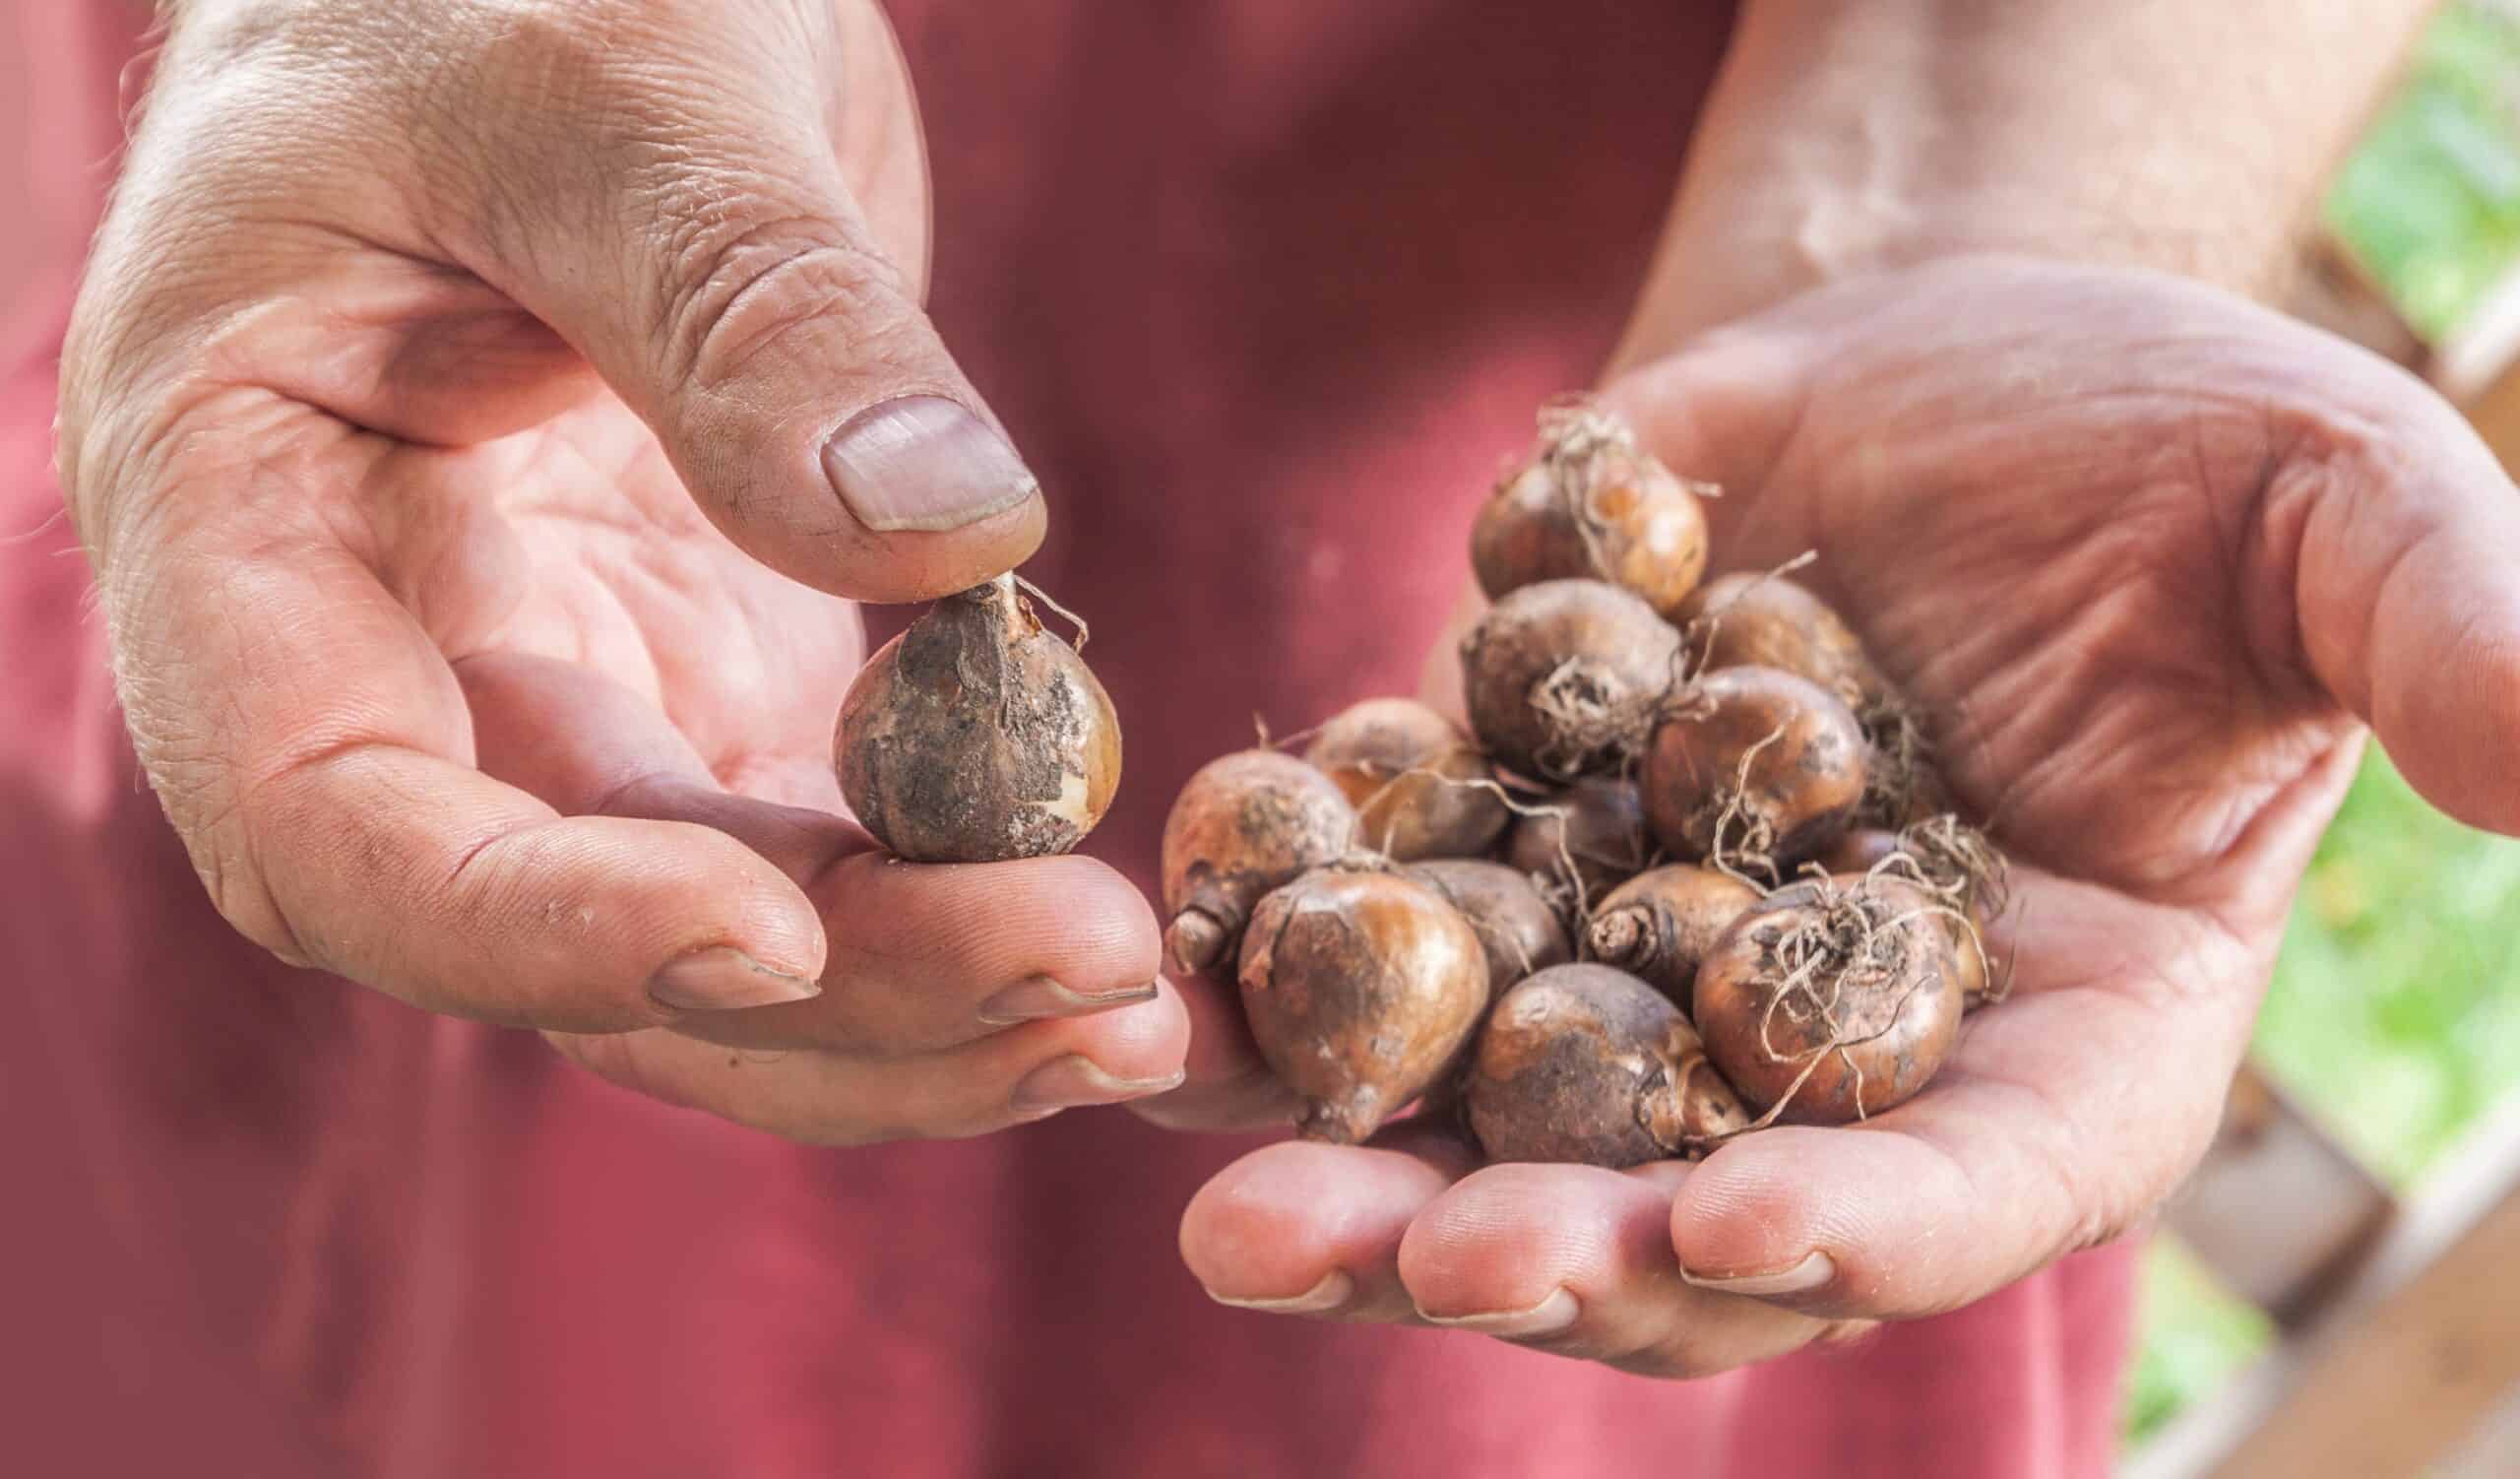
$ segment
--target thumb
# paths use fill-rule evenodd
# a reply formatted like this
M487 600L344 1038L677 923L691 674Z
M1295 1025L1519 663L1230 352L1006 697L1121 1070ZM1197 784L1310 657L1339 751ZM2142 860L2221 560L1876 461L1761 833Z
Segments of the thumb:
M2289 564L2303 653L2326 689L2366 721L2411 785L2450 815L2475 826L2520 836L2520 777L2511 760L2520 742L2520 493L2475 431L2430 390L2396 369L2373 361L2362 366L2358 404L2344 407L2269 485L2260 543L2282 549L2286 505L2298 509L2298 554Z
M945 348L917 299L922 263L895 261L849 187L814 60L771 61L759 50L712 60L705 45L661 83L655 69L599 63L578 147L556 156L546 142L528 154L551 159L550 197L489 247L503 270L503 288L576 346L654 432L701 509L740 547L783 574L835 595L888 603L925 599L976 584L1020 563L1040 544L1046 519L1037 481ZM889 131L914 155L919 146L913 126Z

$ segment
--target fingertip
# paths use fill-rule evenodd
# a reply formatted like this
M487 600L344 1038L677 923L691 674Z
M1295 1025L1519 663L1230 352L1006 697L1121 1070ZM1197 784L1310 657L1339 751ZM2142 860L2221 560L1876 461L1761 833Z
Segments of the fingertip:
M1087 1016L1068 1018L1057 1025L1069 1034L1075 1050L1114 1078L1140 1083L1181 1075L1191 1040L1189 1016L1177 990L1168 982L1158 979L1152 999Z
M729 880L724 891L737 921L729 943L743 950L761 969L808 983L820 981L829 960L829 939L822 918L803 888L772 860L730 836L702 825L669 824L683 826L692 837L695 850L707 850Z
M1817 1214L1811 1185L1831 1158L1828 1138L1843 1131L1779 1126L1729 1144L1696 1168L1672 1199L1670 1234L1684 1279L1699 1287L1736 1292L1784 1270L1797 1268L1832 1233Z
M1975 1275L1966 1224L1935 1211L1973 1205L1972 1188L1954 1184L1956 1170L1921 1140L1890 1132L1785 1126L1731 1143L1693 1171L1672 1201L1669 1234L1684 1280L1701 1289L1751 1297L1810 1315L1922 1314L1946 1305L1944 1291L1969 1285Z
M2462 823L2507 836L2520 836L2520 773L2515 773L2510 758L2520 743L2520 599L2499 592L2491 601L2441 613L2439 624L2453 634L2429 643L2426 661L2393 671L2376 724L2385 747L2415 790Z
M1240 1304L1294 1299L1316 1286L1329 1270L1327 1250L1315 1239L1311 1209L1318 1204L1323 1183L1314 1147L1296 1141L1263 1147L1227 1166L1197 1190L1183 1211L1177 1242L1185 1265L1214 1299Z
M1504 1163L1474 1172L1433 1200L1411 1224L1399 1247L1399 1272L1420 1314L1442 1322L1505 1321L1514 1327L1487 1329L1490 1334L1536 1334L1524 1326L1554 1312L1566 1314L1559 1326L1574 1324L1574 1304L1559 1312L1552 1300L1580 1298L1569 1291L1607 1287L1626 1268L1667 1264L1665 1193L1644 1182L1597 1167Z
M1406 1312L1393 1269L1395 1250L1412 1218L1451 1181L1451 1170L1406 1150L1373 1147L1336 1146L1296 1140L1263 1146L1225 1168L1195 1194L1183 1214L1178 1242L1184 1262L1213 1296L1237 1303L1297 1298L1335 1269L1349 1273L1357 1291L1347 1313Z

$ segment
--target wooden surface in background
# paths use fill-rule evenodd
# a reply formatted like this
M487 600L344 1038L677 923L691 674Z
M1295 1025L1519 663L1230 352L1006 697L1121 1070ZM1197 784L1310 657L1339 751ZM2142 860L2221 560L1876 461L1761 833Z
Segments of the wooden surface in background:
M2389 1479L2418 1475L2472 1443L2520 1382L2520 1103L2513 1103L2459 1147L2298 1339L2289 1340L2224 1392L2188 1413L2133 1457L2126 1479Z
M2203 1164L2166 1208L2164 1221L2230 1288L2289 1328L2315 1316L2325 1296L2350 1275L2390 1221L2397 1207L2388 1188L2311 1121L2295 1101L2248 1064L2233 1084L2221 1129Z

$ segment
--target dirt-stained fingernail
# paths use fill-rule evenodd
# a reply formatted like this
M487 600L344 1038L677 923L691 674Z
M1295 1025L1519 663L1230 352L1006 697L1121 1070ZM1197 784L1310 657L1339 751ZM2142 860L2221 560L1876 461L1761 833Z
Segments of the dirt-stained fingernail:
M1330 1312L1347 1304L1354 1294L1354 1281L1346 1271L1334 1269L1312 1288L1299 1294L1286 1297L1242 1298L1224 1296L1211 1288L1206 1291L1211 1299L1220 1304L1235 1308L1278 1314L1317 1314Z
M967 526L1023 503L1040 491L1038 482L1011 445L976 416L950 398L925 395L900 398L865 410L841 428L823 450L824 469L837 493L862 525L873 531L943 531Z
M1555 1334L1571 1327L1581 1318L1581 1304L1571 1292L1561 1287L1534 1306L1520 1310L1440 1316L1419 1310L1419 1316L1434 1325L1506 1338L1527 1338Z
M1078 993L1045 975L1036 975L1003 990L986 999L977 1010L980 1021L992 1025L1009 1025L1028 1021L1082 1016L1154 999L1159 990L1156 982L1109 992Z
M1130 1079L1112 1075L1083 1056L1072 1054L1039 1065L1017 1084L1010 1098L1011 1108L1020 1116L1038 1117L1072 1108L1117 1104L1166 1092L1181 1085L1186 1075L1182 1069L1158 1078Z
M681 1010L732 1010L810 999L821 993L819 985L802 977L767 967L740 949L720 945L696 950L673 959L658 970L647 985L650 996L662 1004Z
M1729 1276L1706 1276L1682 1267L1681 1276L1689 1285L1712 1291L1753 1297L1783 1296L1809 1293L1827 1285L1837 1276L1834 1262L1826 1253L1815 1250L1786 1268Z

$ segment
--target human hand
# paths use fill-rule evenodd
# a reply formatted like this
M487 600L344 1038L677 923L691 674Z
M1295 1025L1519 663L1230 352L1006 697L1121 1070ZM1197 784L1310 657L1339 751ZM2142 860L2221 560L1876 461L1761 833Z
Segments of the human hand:
M179 9L64 354L60 467L92 559L137 753L222 916L260 944L433 1010L545 1030L565 1055L630 1087L809 1141L969 1133L1169 1086L1186 1051L1186 1016L1159 969L1152 911L1114 871L1075 857L961 868L894 865L844 814L830 763L832 719L864 644L852 599L904 602L959 590L1019 563L1042 538L1043 500L923 316L927 187L910 88L883 18L868 0L610 0L557 7L194 0Z
M1997 953L2015 966L2008 1000L1970 1018L1943 1072L1918 1099L1854 1127L1773 1127L1727 1144L1699 1165L1486 1167L1430 1129L1402 1125L1368 1147L1277 1143L1227 1168L1191 1203L1180 1235L1188 1265L1220 1299L1317 1318L1452 1324L1639 1372L1690 1377L1761 1360L1832 1332L1955 1309L2140 1222L2201 1157L2249 1029L2302 868L2351 776L2367 721L2415 786L2463 821L2519 831L2520 500L2488 453L2449 408L2393 366L2278 316L2173 279L1982 258L1844 284L1696 340L1617 380L1608 396L1674 470L1721 482L1714 547L1728 568L1764 568L1815 548L1805 579L1834 603L1938 725L1951 779L2018 863Z

